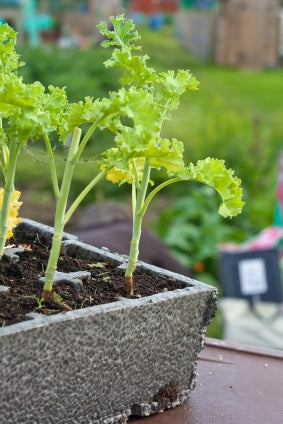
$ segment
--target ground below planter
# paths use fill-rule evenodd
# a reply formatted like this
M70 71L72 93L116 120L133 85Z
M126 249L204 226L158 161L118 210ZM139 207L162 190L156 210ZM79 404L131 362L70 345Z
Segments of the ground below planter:
M41 301L42 284L39 283L39 278L43 276L48 261L49 247L37 237L32 236L23 238L19 237L10 240L9 245L13 247L25 247L24 251L16 254L20 257L16 263L12 263L4 256L0 262L0 285L10 289L0 292L0 326L7 326L25 320L28 313L37 312L48 315L53 314L64 313L68 311L117 301L126 296L124 278L121 270L117 270L117 263L96 262L78 259L61 253L58 264L58 271L67 273L81 271L88 271L92 277L85 280L81 289L77 290L74 285L65 281L55 284L56 301L46 303ZM186 285L174 279L163 279L158 276L144 274L138 269L135 274L135 297L141 297L148 296L162 292L182 288Z

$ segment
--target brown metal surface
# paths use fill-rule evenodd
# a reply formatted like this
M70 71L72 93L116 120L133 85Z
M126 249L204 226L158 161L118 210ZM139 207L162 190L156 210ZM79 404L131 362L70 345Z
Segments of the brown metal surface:
M198 374L196 387L189 400L179 407L150 417L139 419L131 419L129 424L279 424L283 423L283 351L234 344L214 339L206 339L205 347L199 357L197 372Z

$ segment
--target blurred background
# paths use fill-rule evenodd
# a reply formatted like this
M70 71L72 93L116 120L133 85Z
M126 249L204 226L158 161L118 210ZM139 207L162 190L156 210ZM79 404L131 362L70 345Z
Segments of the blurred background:
M149 55L152 66L161 71L184 68L190 70L200 82L200 90L183 95L180 107L164 127L163 136L169 138L175 137L185 144L185 159L187 163L210 156L226 160L226 166L233 169L242 182L246 204L241 215L233 220L225 220L217 214L219 200L216 194L203 186L182 183L170 187L154 202L145 219L145 224L169 249L172 255L187 269L192 271L196 279L216 285L222 294L218 268L219 244L230 243L241 245L268 227L282 225L278 188L279 160L283 144L283 0L91 0L87 1L57 0L1 0L0 5L0 21L9 23L18 33L18 51L26 65L20 69L26 83L40 80L46 86L50 84L66 88L70 101L80 101L84 96L101 97L120 86L118 69L105 70L103 63L111 53L100 47L101 38L96 27L100 20L107 20L109 16L122 13L134 20L142 37L143 52ZM17 189L22 191L22 215L52 225L54 203L48 167L44 151L39 145L25 147L19 163ZM111 201L129 204L130 194L129 187L123 186L118 190L113 184L106 182L99 185L85 200L81 208L74 216L67 229L74 232L78 229L81 217L89 204ZM98 154L102 146L111 145L111 137L101 132L98 143L90 143L85 158L79 166L72 187L71 200L81 191L94 167L92 160ZM218 315L210 327L208 335L222 338L223 319ZM65 153L56 145L58 167ZM275 244L282 243L280 237Z

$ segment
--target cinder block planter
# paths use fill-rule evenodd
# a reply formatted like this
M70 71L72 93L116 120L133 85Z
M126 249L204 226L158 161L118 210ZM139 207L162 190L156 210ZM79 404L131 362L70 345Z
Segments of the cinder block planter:
M197 356L202 347L206 328L215 312L217 292L214 288L188 278L141 263L140 267L147 273L162 274L185 282L185 288L138 299L124 299L114 303L96 306L51 316L33 314L24 322L0 328L0 424L96 424L125 423L130 415L149 415L178 405L187 399L195 384ZM118 266L124 263L124 258L79 242L67 235L63 246L67 253L92 260L116 261ZM25 220L15 230L45 234L46 240L52 236L51 228Z

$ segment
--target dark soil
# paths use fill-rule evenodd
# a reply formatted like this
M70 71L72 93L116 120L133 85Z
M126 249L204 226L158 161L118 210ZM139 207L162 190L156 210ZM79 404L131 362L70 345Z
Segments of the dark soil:
M8 291L0 292L0 326L7 326L25 320L27 313L36 312L48 315L62 313L70 310L83 308L99 304L103 304L117 301L124 297L128 297L125 292L125 284L123 276L118 272L115 263L92 262L75 258L61 254L58 263L58 271L65 272L72 272L83 270L91 272L91 279L84 281L83 287L79 292L72 284L64 282L56 284L54 290L56 299L49 302L41 302L42 286L38 281L40 277L44 275L49 255L49 247L41 243L39 239L22 240L13 238L10 242L13 247L22 246L27 247L24 252L18 254L20 260L16 263L10 263L4 256L0 262L0 285L9 287ZM159 277L145 274L138 270L134 274L135 287L135 297L141 297L184 287L184 284L173 279L163 279Z

